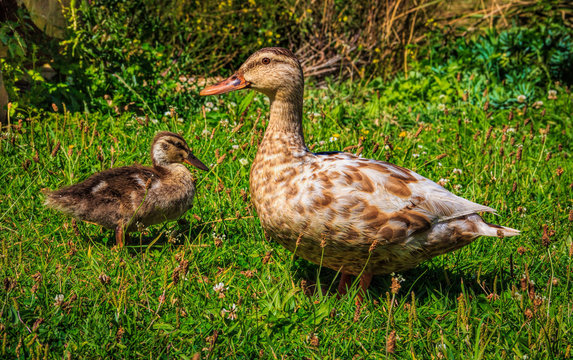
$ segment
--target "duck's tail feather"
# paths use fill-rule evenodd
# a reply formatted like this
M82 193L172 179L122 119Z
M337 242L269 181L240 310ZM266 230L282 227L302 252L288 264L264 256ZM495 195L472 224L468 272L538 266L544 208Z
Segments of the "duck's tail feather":
M494 224L491 224L483 221L477 223L478 227L478 233L483 236L502 237L508 237L520 235L520 231L519 230Z

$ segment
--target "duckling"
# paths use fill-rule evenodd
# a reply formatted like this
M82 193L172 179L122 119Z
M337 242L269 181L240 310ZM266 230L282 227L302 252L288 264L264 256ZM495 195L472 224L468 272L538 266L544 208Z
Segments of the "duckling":
M180 135L165 131L156 134L151 147L151 156L154 167L146 167L136 164L129 166L109 169L95 174L82 182L48 193L45 200L45 205L84 221L94 223L115 231L116 244L120 247L129 239L128 233L135 231L141 226L145 227L178 218L191 208L195 190L194 178L183 162L199 169L207 171L207 167L193 155L186 142Z
M496 212L490 207L477 204L457 196L430 180L410 170L387 162L367 159L343 152L313 153L306 148L302 127L304 77L300 63L290 50L279 48L264 48L251 55L235 74L220 83L206 87L199 94L212 95L248 88L261 92L270 98L270 120L250 171L250 191L252 200L265 232L286 248L309 261L342 272L338 292L345 294L351 275L360 275L360 289L356 302L360 302L374 275L403 271L435 256L461 248L481 236L514 236L520 234L518 230L484 222L477 212Z

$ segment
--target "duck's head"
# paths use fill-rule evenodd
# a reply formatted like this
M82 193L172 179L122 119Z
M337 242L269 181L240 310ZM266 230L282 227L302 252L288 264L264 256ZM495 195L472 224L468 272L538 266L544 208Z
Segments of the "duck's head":
M164 166L175 163L185 163L202 170L208 171L208 167L193 155L186 142L180 135L170 132L164 131L156 134L153 141L151 149L151 155L154 166Z
M301 95L303 91L304 81L302 69L300 63L293 53L287 49L275 47L264 48L251 55L232 76L221 82L204 88L199 95L210 95L221 94L245 88L251 88L260 92L268 96L273 99L279 94L287 96L292 95Z

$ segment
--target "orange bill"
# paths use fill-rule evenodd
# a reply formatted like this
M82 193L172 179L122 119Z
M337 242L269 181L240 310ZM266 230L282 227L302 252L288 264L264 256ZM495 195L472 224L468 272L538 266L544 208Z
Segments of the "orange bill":
M207 171L210 169L205 165L197 158L191 153L189 153L188 158L184 160L184 163L191 165L197 168L202 170Z
M242 74L237 73L217 84L211 85L201 90L200 94L201 96L222 94L228 92L245 88L251 85L244 78Z

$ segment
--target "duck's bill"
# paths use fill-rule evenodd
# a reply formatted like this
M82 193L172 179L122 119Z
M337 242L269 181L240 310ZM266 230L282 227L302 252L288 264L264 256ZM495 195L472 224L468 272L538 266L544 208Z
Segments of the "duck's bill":
M223 94L229 92L246 88L250 85L244 78L242 74L234 74L234 75L221 82L207 87L200 91L200 96Z
M184 163L188 164L202 170L207 171L210 169L205 165L197 158L191 153L189 153L188 158L184 160Z

